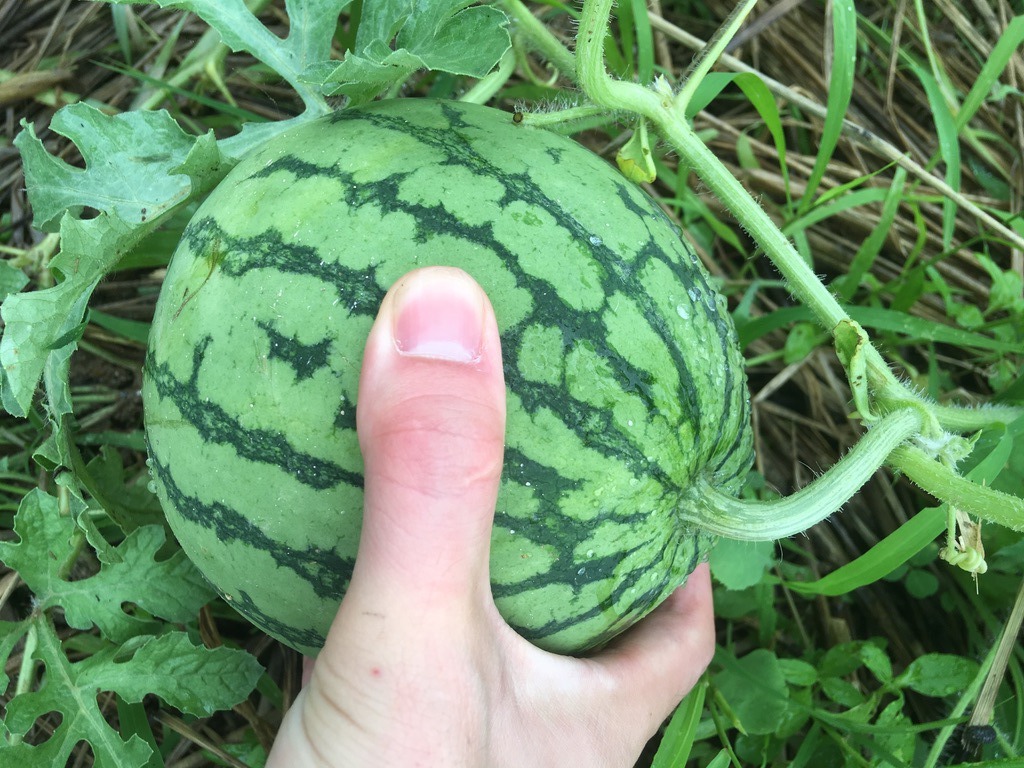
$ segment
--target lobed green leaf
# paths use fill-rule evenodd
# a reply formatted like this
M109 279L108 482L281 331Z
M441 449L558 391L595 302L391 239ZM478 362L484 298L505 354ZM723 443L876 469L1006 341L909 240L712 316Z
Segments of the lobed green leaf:
M25 497L15 517L14 528L18 542L0 542L0 560L16 571L35 594L37 609L61 608L69 626L84 630L96 625L107 639L119 643L143 633L158 631L161 623L126 614L124 606L137 605L148 613L173 622L189 622L195 617L200 607L213 597L213 593L191 562L179 551L167 559L158 560L157 556L166 539L162 526L145 526L137 529L106 554L99 572L85 579L67 580L60 570L75 556L80 531L71 516L60 514L58 499L36 488Z
M35 657L46 667L39 688L18 695L8 704L4 725L17 742L40 717L56 711L63 717L50 738L36 747L22 742L6 748L11 765L45 768L65 764L78 743L86 740L92 748L97 766L117 766L121 768L141 768L147 764L152 750L136 733L126 740L108 724L98 704L97 693L111 691L128 702L139 702L150 692L190 715L205 716L238 703L248 694L264 671L254 658L243 652L224 648L210 649L194 645L184 633L174 632L142 640L128 660L119 657L123 650L111 645L75 664L69 661L54 628L45 614L38 614L30 623L36 640Z
M774 732L784 720L788 709L789 690L777 656L769 650L757 649L739 659L727 658L725 653L716 654L716 660L725 662L724 669L714 677L714 684L720 694L724 697L745 733L756 735L766 735Z
M66 106L54 118L53 129L75 142L86 161L85 169L76 168L49 154L29 124L14 141L22 153L27 187L38 227L51 230L59 223L61 253L50 262L50 270L63 280L47 290L9 295L0 309L5 326L0 346L0 364L3 368L2 406L12 415L26 416L41 377L46 372L51 417L55 419L70 411L70 396L67 390L67 362L82 333L87 302L99 281L143 238L186 201L217 183L229 167L211 133L199 138L188 136L166 112L138 112L109 116L86 104ZM78 218L86 207L99 211L93 219Z
M427 69L480 78L489 73L511 45L504 14L492 7L474 5L466 0L446 0L419 5L405 0L380 0L364 4L354 49L339 63L324 61L306 71L305 79L323 86L328 94L344 94L357 103L368 101L393 85L399 84L419 69ZM473 40L475 45L467 46L465 40Z

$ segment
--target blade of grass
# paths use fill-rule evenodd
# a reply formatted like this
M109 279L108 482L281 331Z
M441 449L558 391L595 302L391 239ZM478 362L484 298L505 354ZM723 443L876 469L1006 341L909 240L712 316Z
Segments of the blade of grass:
M972 200L950 187L915 161L903 151L858 124L844 119L843 131L853 141L878 154L887 161L895 163L907 169L910 174L944 195L956 200L962 209L986 224L1015 247L1024 249L1024 229L1018 231L1013 228L1014 222L1003 222L998 216L982 208ZM725 54L720 59L720 65L732 71L758 74L772 92L798 108L822 118L828 116L826 107L805 96L800 92L764 75L735 57ZM704 41L660 17L651 15L652 27L693 50L701 50L707 45ZM860 27L876 38L883 38L883 30L864 17L859 19ZM890 38L885 38L882 43L891 42Z
M784 233L791 234L804 231L815 224L843 212L864 206L883 202L888 191L879 187L870 187L864 189L849 191L845 194L840 196L833 202L819 203L807 208L796 218L786 223L782 228Z
M823 178L842 133L846 114L852 97L856 65L857 43L857 17L854 5L850 0L835 0L830 4L832 20L832 57L825 117L817 156L800 205L801 211L809 207Z
M674 768L685 765L689 757L703 710L707 685L706 681L700 681L680 703L667 726L659 748L654 758L651 768Z
M961 182L961 158L958 129L938 81L915 62L911 68L923 85L934 121L939 147L939 155L945 166L945 181L949 187L959 193ZM953 234L955 228L958 204L956 200L946 197L943 201L943 247L948 250L951 246Z
M152 750L149 758L143 768L164 768L165 764L158 744L149 722L148 717L142 702L126 702L122 697L115 695L119 726L122 737L127 738L136 735L148 744Z
M1019 353L1019 344L992 338L988 336L906 314L904 312L878 307L844 306L851 318L866 328L900 334L905 342L926 341L950 344L961 347L987 350L1007 354ZM741 345L745 347L755 340L792 323L810 321L814 318L805 307L786 307L770 313L753 318L737 327Z
M130 64L132 57L131 50L132 52L131 38L129 27L128 14L135 10L124 6L111 6L110 9L112 24L119 49L125 63Z
M735 84L739 87L758 113L772 137L779 160L779 165L787 200L791 202L790 181L786 159L786 139L782 121L775 98L765 82L762 78L751 73L741 73L735 76Z
M1012 19L996 44L956 115L955 122L958 132L962 131L992 91L1013 55L1024 43L1024 14Z
M849 301L856 291L863 276L869 272L887 239L903 197L907 173L906 169L899 167L894 172L893 178L884 198L878 223L858 249L848 268L847 273L833 283L834 288L842 300Z
M150 328L149 323L120 318L91 308L88 316L89 322L127 339L146 346L148 340Z
M943 102L947 107L946 111L953 112L958 111L956 96L956 91L941 65L932 44L925 7L924 0L913 0L918 21L920 38L928 60L931 73L940 91L940 95Z
M922 510L860 557L813 582L786 582L786 586L796 592L807 595L840 596L877 581L890 573L926 547L946 529L946 513L944 507L933 507Z
M636 63L637 78L640 83L648 83L653 80L655 59L653 33L651 27L645 0L631 0L633 21L635 29Z
M97 64L120 74L131 77L142 83L172 94L180 96L213 109L240 122L266 122L268 118L257 113L211 98L199 93L175 86L170 83L151 76L132 67L123 67L108 62Z
M713 66L718 63L733 36L756 4L756 0L740 0L708 42L702 45L690 65L682 76L682 85L676 95L674 101L676 110L685 114L695 90L710 71Z

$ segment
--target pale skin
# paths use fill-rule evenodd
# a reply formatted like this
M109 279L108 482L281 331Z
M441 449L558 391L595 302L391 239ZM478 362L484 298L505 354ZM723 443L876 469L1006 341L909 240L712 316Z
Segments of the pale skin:
M424 268L404 276L386 296L369 337L361 375L357 427L365 464L365 518L352 582L306 684L285 717L267 763L268 768L387 767L471 768L530 767L628 768L680 699L693 687L712 658L714 635L710 581L705 565L651 615L596 654L576 659L542 651L521 638L502 620L492 600L488 576L490 534L502 463L505 420L505 394L499 338L492 307L480 287L463 271L447 268Z

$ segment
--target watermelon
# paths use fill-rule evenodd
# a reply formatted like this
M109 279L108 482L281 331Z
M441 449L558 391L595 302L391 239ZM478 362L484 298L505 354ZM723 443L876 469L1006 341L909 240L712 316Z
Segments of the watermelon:
M576 654L601 644L642 618L679 586L713 544L712 536L679 521L679 512L695 505L695 478L731 494L739 491L752 460L749 399L739 347L724 301L670 219L649 197L600 158L566 137L515 123L511 114L478 105L421 99L397 99L335 113L284 132L245 157L197 209L171 261L156 309L144 372L143 399L153 484L180 545L227 602L264 631L305 654L319 650L350 578L359 538L362 506L362 466L355 427L357 385L364 343L384 293L403 273L427 265L457 265L478 280L494 305L503 347L507 395L506 450L492 538L491 577L494 600L511 627L542 648Z

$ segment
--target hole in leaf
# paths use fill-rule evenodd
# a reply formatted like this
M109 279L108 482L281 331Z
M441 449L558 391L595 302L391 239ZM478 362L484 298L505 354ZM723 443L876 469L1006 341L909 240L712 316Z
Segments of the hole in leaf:
M54 710L43 714L38 717L33 725L25 735L24 742L31 745L36 746L43 744L51 738L63 722L63 715L59 710Z

